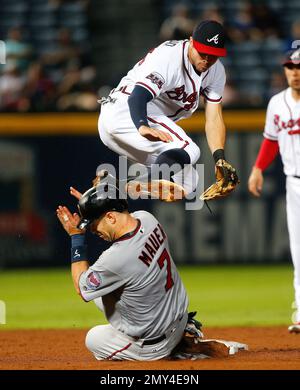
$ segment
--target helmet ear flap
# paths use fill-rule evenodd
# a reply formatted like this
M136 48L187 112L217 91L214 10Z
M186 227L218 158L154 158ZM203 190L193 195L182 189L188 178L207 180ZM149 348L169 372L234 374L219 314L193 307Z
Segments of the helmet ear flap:
M86 219L81 219L78 224L77 227L78 229L82 230L86 228L90 223L90 221Z

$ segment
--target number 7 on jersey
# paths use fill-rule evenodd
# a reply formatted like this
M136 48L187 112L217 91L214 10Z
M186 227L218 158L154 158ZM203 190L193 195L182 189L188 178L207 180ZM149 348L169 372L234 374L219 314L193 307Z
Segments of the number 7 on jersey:
M174 282L172 278L171 269L171 260L168 252L165 248L157 261L160 268L161 269L163 268L165 260L167 263L167 268L166 266L167 274L167 279L165 287L166 293L174 284Z

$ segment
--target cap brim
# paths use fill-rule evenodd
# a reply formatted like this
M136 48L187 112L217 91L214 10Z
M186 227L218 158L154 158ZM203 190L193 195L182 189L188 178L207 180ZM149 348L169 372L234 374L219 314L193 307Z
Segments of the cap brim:
M227 55L227 51L226 48L221 48L209 46L201 43L193 39L193 45L194 47L198 52L216 56L220 57L224 57Z

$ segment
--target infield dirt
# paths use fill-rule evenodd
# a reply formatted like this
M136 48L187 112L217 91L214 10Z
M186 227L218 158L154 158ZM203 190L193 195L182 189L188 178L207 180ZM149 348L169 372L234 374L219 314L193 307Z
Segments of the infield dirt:
M205 337L241 342L249 345L249 351L244 351L224 359L210 359L194 361L171 361L165 360L161 361L137 362L96 361L86 348L84 343L86 330L32 330L0 331L0 370L13 370L17 369L26 370L49 370L53 369L60 370L69 369L82 370L86 369L99 370L156 370L180 369L189 370L211 370L216 369L227 370L252 369L256 370L267 369L282 370L300 370L300 335L289 334L286 327L254 327L244 328L239 327L235 328L209 328L205 330Z

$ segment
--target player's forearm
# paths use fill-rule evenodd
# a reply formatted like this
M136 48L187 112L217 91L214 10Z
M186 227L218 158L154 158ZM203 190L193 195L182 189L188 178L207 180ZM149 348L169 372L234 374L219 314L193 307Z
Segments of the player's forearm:
M71 251L70 255L71 259L71 270L73 282L77 293L81 295L79 287L79 281L80 275L84 272L89 268L89 264L87 260L87 246L85 240L85 229L79 229L78 226L80 219L79 215L75 213L72 214L67 207L63 206L58 206L57 211L56 209L58 219L70 237L71 241ZM77 194L82 195L74 189L73 189Z
M224 123L222 118L216 118L216 120L214 121L207 121L206 124L205 128L207 140L210 149L212 154L217 150L220 149L224 149L225 146L226 130Z
M78 262L72 263L71 268L72 277L74 286L78 294L80 294L79 283L79 279L81 274L86 271L89 267L89 265L88 261L82 261Z
M85 242L85 234L75 234L71 236L71 263L72 261L71 269L72 277L75 288L78 294L80 294L79 281L80 275L84 272L89 268L89 264L87 260L87 246Z
M138 129L142 126L148 126L147 113L147 103L152 100L152 96L150 92L144 88L140 86L135 86L128 100L129 109L131 118L136 128Z
M206 121L205 130L208 144L212 154L217 150L224 149L225 146L226 130L223 118L222 113L221 105L217 105L207 104L206 109Z

